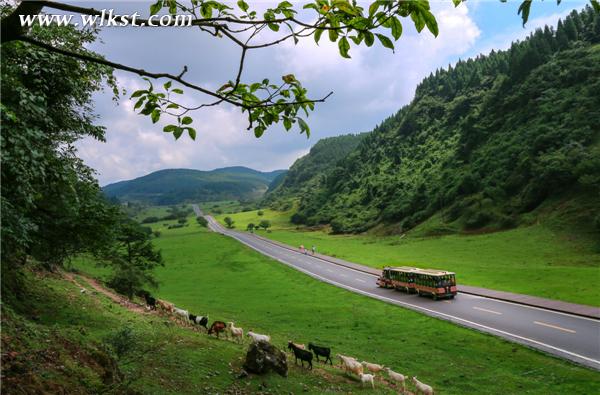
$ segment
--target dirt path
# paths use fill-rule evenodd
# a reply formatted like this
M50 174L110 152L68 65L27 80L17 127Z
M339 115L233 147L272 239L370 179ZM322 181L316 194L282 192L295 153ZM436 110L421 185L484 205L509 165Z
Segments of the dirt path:
M96 280L92 278L79 274L76 275L82 278L95 290L100 293L129 310L133 312L144 314L148 314L149 312L145 307L130 301L126 298L108 289L103 286ZM64 272L64 277L75 284L82 289L88 289L78 282L73 273Z

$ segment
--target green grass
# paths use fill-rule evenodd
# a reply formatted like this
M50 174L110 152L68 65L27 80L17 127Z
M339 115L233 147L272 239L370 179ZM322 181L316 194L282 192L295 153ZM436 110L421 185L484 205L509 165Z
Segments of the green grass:
M600 391L600 382L598 373L497 338L349 292L320 282L263 256L227 237L209 232L196 226L166 231L154 243L163 250L167 265L156 272L161 285L157 295L197 314L209 314L211 319L232 320L241 327L272 335L274 344L283 346L289 338L299 342L314 342L330 345L335 353L343 353L389 366L398 371L417 376L434 387L439 394L459 394L472 393L491 394L524 393L530 394L595 393ZM328 370L329 377L323 388L333 381L360 391L357 384L350 382L337 370ZM283 382L285 391L293 391L294 380L309 382L316 379L312 374L298 373L300 377ZM80 263L79 267L94 272L94 267Z
M406 236L332 235L324 231L310 231L298 229L289 222L289 214L265 210L262 218L271 220L273 226L270 233L259 231L261 235L295 246L316 246L318 252L378 268L387 265L413 265L421 267L445 269L456 272L458 283L537 296L596 306L600 306L600 289L596 286L600 270L600 255L592 241L557 231L552 227L542 223L501 232L473 235L455 234L423 238L423 234L439 227L434 217L431 224L425 223ZM235 220L238 229L245 229L247 221L256 221L256 211L229 215ZM223 224L224 215L218 215L217 219Z

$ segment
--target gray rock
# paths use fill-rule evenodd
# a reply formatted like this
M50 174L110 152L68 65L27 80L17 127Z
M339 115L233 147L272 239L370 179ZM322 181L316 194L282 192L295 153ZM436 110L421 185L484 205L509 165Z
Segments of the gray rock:
M260 341L250 345L245 359L244 368L248 372L256 374L265 374L271 371L273 371L286 378L288 373L287 358L285 353L268 342Z

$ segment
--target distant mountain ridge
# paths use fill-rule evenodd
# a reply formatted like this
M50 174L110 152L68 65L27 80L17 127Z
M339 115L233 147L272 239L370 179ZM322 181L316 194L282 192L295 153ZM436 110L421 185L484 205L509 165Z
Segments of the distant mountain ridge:
M278 170L267 172L263 172L240 166L234 166L206 171L190 169L168 169L160 170L132 180L121 181L104 186L103 191L109 197L118 199L122 201L133 201L159 205L175 204L190 201L200 202L205 201L230 200L246 200L259 198L263 195L275 178L286 172L286 170Z

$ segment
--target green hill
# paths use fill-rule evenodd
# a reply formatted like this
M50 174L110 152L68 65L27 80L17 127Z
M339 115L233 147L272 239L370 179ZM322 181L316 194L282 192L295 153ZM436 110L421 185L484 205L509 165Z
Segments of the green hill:
M242 200L255 199L261 197L275 178L286 171L278 170L270 172L262 172L244 167L229 167L210 171L204 171L188 169L173 169L161 170L133 180L123 181L108 185L103 188L104 193L110 197L115 197L122 201L133 201L159 205L165 205L191 201L200 202L204 201L235 200Z
M585 230L591 230L594 221L599 224L600 160L600 17L589 7L580 13L572 12L556 29L549 27L537 30L524 41L515 43L507 50L459 62L445 70L438 70L419 84L413 101L368 134L354 151L338 162L314 188L307 188L299 197L299 211L294 220L308 225L329 224L336 233L361 232L377 226L403 232L439 213L442 227L472 231L510 228L530 220L528 214L546 207L548 202L568 200L582 202L582 208L562 213L566 220ZM561 211L560 203L554 209Z
M327 173L342 159L355 149L364 138L366 133L360 134L351 134L321 139L313 146L308 154L298 159L290 168L288 172L280 174L269 187L263 203L274 208L285 208L286 205L290 207L290 201L306 194L313 190L321 187Z

